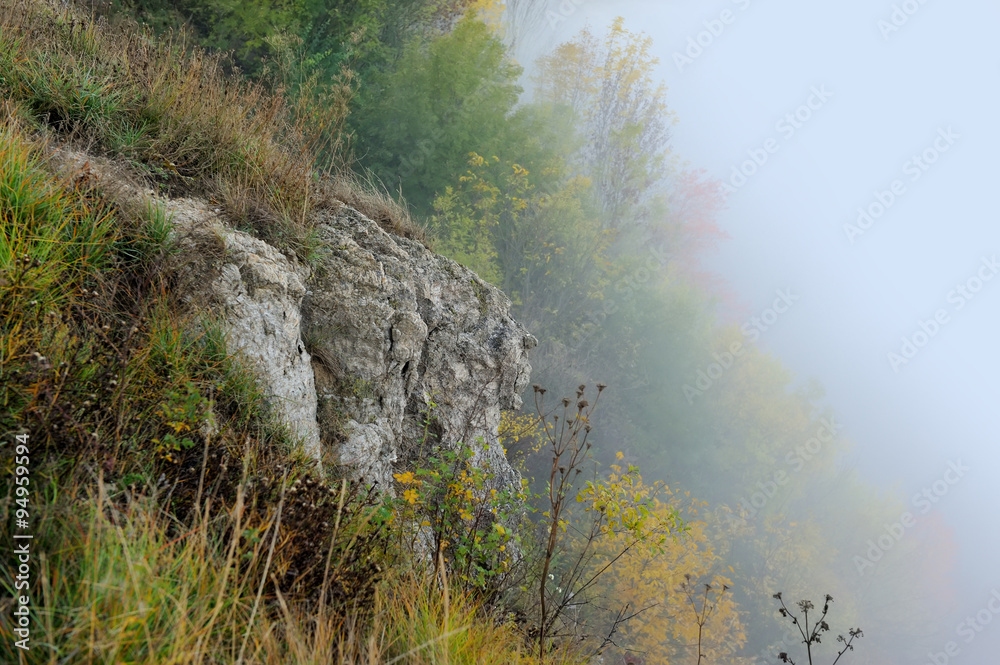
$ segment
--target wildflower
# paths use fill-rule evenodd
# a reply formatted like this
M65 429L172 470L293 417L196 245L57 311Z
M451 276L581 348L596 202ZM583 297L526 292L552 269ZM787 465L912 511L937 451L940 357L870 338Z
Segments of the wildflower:
M416 504L419 498L419 492L415 489L409 489L404 492L403 497L408 503L412 505Z
M403 485L415 483L415 478L413 472L407 470L407 472L398 474L394 474L394 478Z

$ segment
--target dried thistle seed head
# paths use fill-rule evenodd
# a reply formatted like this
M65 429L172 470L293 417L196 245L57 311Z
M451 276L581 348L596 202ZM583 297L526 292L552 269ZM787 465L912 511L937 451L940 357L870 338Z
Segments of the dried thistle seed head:
M562 403L564 407L568 407L570 403L570 399L568 398L563 398L562 401Z
M580 400L577 404L578 409L582 410L589 406L589 402L586 400Z
M603 383L599 383L597 384L596 384L598 392L600 392L607 388L607 385Z

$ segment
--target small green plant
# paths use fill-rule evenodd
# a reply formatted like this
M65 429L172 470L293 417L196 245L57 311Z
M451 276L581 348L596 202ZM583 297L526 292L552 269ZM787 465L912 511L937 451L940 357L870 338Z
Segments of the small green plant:
M359 400L364 400L371 399L376 395L373 383L357 377L354 377L348 380L348 390L352 396Z
M154 263L165 253L171 250L170 236L173 226L172 216L161 202L149 201L134 212L129 209L124 210L123 221L130 222L135 228L129 236L118 241L116 248L121 260L127 265L149 265Z
M787 608L782 600L782 593L778 592L772 596L780 603L779 614L790 621L800 633L802 641L806 648L807 661L809 665L813 665L813 655L814 645L820 644L822 635L831 629L826 620L833 598L828 593L825 597L821 615L810 624L809 613L816 608L810 600L801 600L796 604L801 612L801 617ZM845 646L838 652L831 665L835 665L846 652L854 650L853 642L864 636L861 628L853 628L848 630L848 636L838 635L837 641ZM777 655L782 662L796 665L796 661L791 658L787 652L782 652Z
M395 502L396 515L405 523L415 527L411 532L411 547L422 534L429 536L435 560L447 562L453 580L466 590L494 591L502 577L511 571L519 545L511 524L525 498L523 487L516 489L491 487L494 476L474 463L474 450L468 444L458 444L455 449L433 448L425 463L414 470L394 475L402 492Z
M169 462L175 461L174 454L191 448L196 444L193 438L184 435L195 432L202 423L210 423L212 419L212 402L203 396L198 388L189 380L183 385L183 390L169 391L155 413L171 431L158 438L151 439L156 446L156 455Z

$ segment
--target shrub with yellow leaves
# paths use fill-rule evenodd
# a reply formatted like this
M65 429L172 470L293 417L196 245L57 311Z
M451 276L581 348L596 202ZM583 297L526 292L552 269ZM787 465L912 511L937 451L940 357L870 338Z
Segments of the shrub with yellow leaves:
M498 429L499 440L508 458L514 466L524 473L526 460L540 451L544 445L543 430L545 424L537 415L505 411L501 413Z
M525 498L523 490L514 491L492 487L492 474L473 463L474 451L470 445L461 443L454 448L435 447L420 467L393 475L402 493L393 503L393 511L398 523L412 527L407 531L409 542L403 543L412 550L420 550L420 543L430 542L435 563L447 563L450 577L465 590L476 590L491 595L503 586L504 576L511 571L518 549L516 531L511 527ZM404 529L400 529L399 536L404 538Z
M629 621L620 621L617 615L603 618L593 611L587 620L611 625L605 630L614 633L613 651L642 653L643 662L669 665L673 663L732 662L746 640L737 605L730 591L732 570L712 549L704 522L698 519L699 504L662 486L657 497L646 505L654 519L683 521L684 527L657 541L650 547L628 547L634 537L625 529L596 542L590 568L595 571L603 570L594 592L601 596L616 599L625 610L616 610Z
M667 488L660 483L644 485L637 467L612 465L606 477L599 475L595 466L592 478L581 483L580 477L585 468L594 462L590 452L591 418L606 386L599 384L593 402L586 398L586 385L578 386L575 401L564 397L552 413L547 412L544 405L545 389L535 385L536 410L542 422L543 440L552 460L545 491L533 495L534 510L545 519L539 520L539 565L531 584L537 587L537 615L538 655L543 661L554 636L571 637L577 644L594 643L593 650L598 655L612 642L611 638L623 622L630 620L628 603L616 612L607 631L587 615L602 613L597 608L608 604L603 599L615 597L600 590L598 583L632 551L651 557L663 550L672 536L687 528L674 506L659 501L657 496Z

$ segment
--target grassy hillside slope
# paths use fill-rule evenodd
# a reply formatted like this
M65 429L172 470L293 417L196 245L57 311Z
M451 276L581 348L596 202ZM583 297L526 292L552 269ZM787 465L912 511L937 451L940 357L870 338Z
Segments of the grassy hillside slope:
M123 176L168 196L193 194L216 201L246 229L307 260L312 244L309 210L339 200L354 206L396 233L419 236L400 207L348 178L315 173L309 125L279 94L227 74L218 60L176 38L159 41L131 27L111 27L44 0L0 3L0 448L0 540L11 544L14 532L33 535L30 575L31 650L17 649L13 618L16 570L5 563L0 574L0 662L36 663L530 663L525 635L514 624L488 617L474 598L453 590L447 579L428 579L426 569L395 544L386 508L377 497L343 478L323 477L291 446L288 434L272 419L249 373L227 355L223 333L209 321L181 320L162 266L171 252L170 221L155 203L140 209L124 204L85 167L69 172L59 167L58 148L71 148L114 163ZM22 497L15 484L15 435L26 435L30 484ZM18 509L25 511L27 527L14 527ZM545 662L572 662L556 653Z

